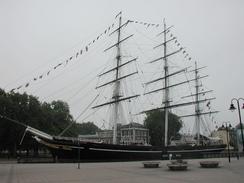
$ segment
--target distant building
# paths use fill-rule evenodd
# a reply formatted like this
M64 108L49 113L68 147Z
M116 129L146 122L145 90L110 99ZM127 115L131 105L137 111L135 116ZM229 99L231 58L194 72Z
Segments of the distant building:
M232 144L230 143L232 139L232 131L230 130L229 129L228 134L225 127L220 127L217 131L213 131L211 135L211 137L215 137L220 139L224 145L225 144L227 145L230 144L228 145ZM230 148L233 148L231 145ZM227 149L227 146L226 147Z
M130 123L126 125L118 125L117 134L117 142L124 145L136 144L139 145L139 144L144 145L149 144L149 130L142 125L138 123ZM96 142L102 143L106 143L111 144L113 141L113 130L104 130L96 132L94 135L79 135L79 139L80 138L85 141Z

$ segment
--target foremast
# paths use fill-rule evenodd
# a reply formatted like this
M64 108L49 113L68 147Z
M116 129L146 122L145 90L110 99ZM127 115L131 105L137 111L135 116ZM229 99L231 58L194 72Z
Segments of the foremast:
M114 105L114 109L113 132L113 144L117 144L117 125L119 113L119 103L118 101L120 97L120 81L118 79L120 75L120 71L119 67L121 64L121 53L120 49L121 33L121 28L120 30L122 18L123 17L119 16L119 27L118 31L117 48L117 53L116 60L117 64L116 65L116 69L115 80L116 80L114 85L113 94L112 98L113 98L115 102Z
M124 97L122 94L121 87L121 81L125 79L126 78L138 73L137 71L123 76L122 77L121 68L132 62L137 60L137 58L134 58L123 63L122 64L121 53L121 43L125 41L133 36L133 34L126 37L122 39L121 36L121 29L125 27L129 22L130 21L128 21L123 24L122 23L122 14L121 12L115 17L118 17L118 28L111 32L110 36L114 34L115 33L117 33L117 42L111 46L104 50L104 52L105 52L113 48L116 48L116 57L115 61L116 61L115 67L108 70L103 73L102 73L98 76L101 77L106 74L113 72L115 72L115 76L114 80L108 82L96 87L96 89L112 84L113 86L113 91L112 96L110 101L98 105L93 107L93 109L96 108L105 106L110 105L112 105L112 109L113 113L112 115L113 133L113 144L118 144L117 139L117 127L119 119L119 114L122 114L122 111L120 111L120 102L132 99L138 97L139 95L128 96Z
M195 62L195 88L196 92L195 99L196 103L195 108L195 115L196 113L195 119L197 135L197 145L201 144L200 143L200 115L201 117L200 113L200 109L199 96L199 87L200 87L199 83L199 79L197 66L197 62Z
M168 121L169 107L168 109L169 103L169 87L168 89L169 81L169 77L167 77L168 75L168 58L166 57L167 53L166 30L167 29L165 19L164 20L164 32L163 30L164 34L164 77L165 77L164 81L164 85L166 89L165 89L164 93L164 97L165 97L163 102L165 103L165 133L164 142L165 148L168 144Z

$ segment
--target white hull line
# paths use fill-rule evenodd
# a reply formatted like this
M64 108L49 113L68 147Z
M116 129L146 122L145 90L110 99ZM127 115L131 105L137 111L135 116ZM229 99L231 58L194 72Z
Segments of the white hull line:
M180 150L179 151L177 150L172 151L174 150L170 151L170 150L166 152L173 153L187 152L194 152L207 151L211 151L222 150L225 148L217 148L215 149L205 149L199 150L201 149L197 150L199 149L195 150Z
M99 151L103 151L116 152L125 152L140 153L160 153L163 151L147 151L133 150L121 150L111 149L107 149L93 148L89 148L89 150Z

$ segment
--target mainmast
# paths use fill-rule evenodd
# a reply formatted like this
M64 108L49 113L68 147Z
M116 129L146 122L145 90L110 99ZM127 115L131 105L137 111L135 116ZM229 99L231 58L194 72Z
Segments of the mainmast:
M145 83L147 85L158 82L159 81L163 81L163 87L144 93L144 95L151 94L158 92L163 91L164 96L163 101L163 106L154 109L150 109L142 112L140 113L145 113L150 112L156 110L164 110L165 114L165 125L164 142L164 146L167 147L169 142L168 141L169 137L168 136L168 129L169 123L168 125L169 119L168 120L170 108L171 109L190 105L195 105L195 112L196 113L182 116L178 116L180 117L185 117L196 116L197 132L198 143L199 145L200 133L200 116L203 115L219 112L217 111L205 112L201 112L200 109L200 103L204 103L211 100L213 100L216 98L201 99L200 101L200 94L204 94L212 91L213 90L207 91L199 92L199 86L200 88L199 81L201 79L206 77L208 76L201 76L201 78L198 74L198 70L203 68L205 67L199 68L197 68L197 64L195 64L196 69L192 70L195 72L195 77L186 81L184 81L169 85L169 81L171 77L185 72L192 72L192 71L188 71L188 67L182 69L174 72L169 73L168 57L170 57L178 53L184 49L182 47L179 49L170 53L168 53L167 46L167 44L176 39L176 37L172 37L172 33L169 39L167 35L172 27L173 26L167 27L164 19L164 28L162 32L157 35L158 36L163 35L164 37L164 42L154 47L154 49L158 48L162 46L163 46L163 56L153 60L148 63L152 63L160 61L164 61L164 76ZM174 87L180 86L184 84L188 84L190 82L195 82L196 84L196 92L197 93L186 96L180 98L185 98L195 96L195 100L193 101L175 104L171 104L172 100L171 102L169 98L170 96L170 89Z
M140 95L136 95L124 97L122 96L121 87L121 81L126 78L138 73L139 72L135 72L122 76L121 69L123 67L132 62L137 60L137 58L134 58L130 60L123 63L122 64L121 55L121 43L133 36L133 34L128 36L124 38L121 38L121 29L125 27L129 22L130 21L128 21L123 24L122 23L122 14L121 12L115 17L119 17L119 21L118 28L111 32L110 36L117 32L117 42L111 46L104 50L104 52L105 52L113 48L116 48L116 57L115 61L116 61L115 67L112 68L99 75L99 77L102 77L103 75L115 72L115 76L113 80L96 87L96 89L107 86L112 84L113 86L113 91L112 96L110 101L98 105L93 107L93 109L95 108L102 107L108 105L112 105L112 110L113 114L112 114L113 134L113 144L117 144L117 126L119 119L119 115L123 113L120 110L120 102L134 98L139 96Z

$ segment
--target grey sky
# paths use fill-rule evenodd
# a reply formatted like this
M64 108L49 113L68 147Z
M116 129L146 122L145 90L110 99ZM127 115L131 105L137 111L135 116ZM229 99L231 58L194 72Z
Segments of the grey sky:
M0 0L0 48L1 64L0 71L1 75L0 82L0 87L8 90L19 85L18 84L33 78L33 74L42 72L51 67L70 54L77 48L86 44L109 25L114 21L114 17L118 12L122 10L125 18L134 19L147 22L161 23L163 18L166 18L167 22L175 26L174 31L192 56L196 60L203 66L208 66L204 73L211 75L207 80L209 90L213 89L217 98L214 105L215 109L222 111L216 116L220 124L223 121L230 121L235 125L238 120L236 112L232 113L228 111L231 98L236 97L244 97L244 87L242 77L244 65L244 20L244 1L240 0L126 0L88 0L90 1L81 0ZM87 71L92 68L87 61L83 63L80 73ZM76 77L70 75L76 67L70 68L69 78ZM42 97L42 93L34 92L32 94ZM58 81L60 86L63 81ZM50 87L46 90L52 90ZM37 86L35 90L39 90ZM47 91L42 91L46 94Z

